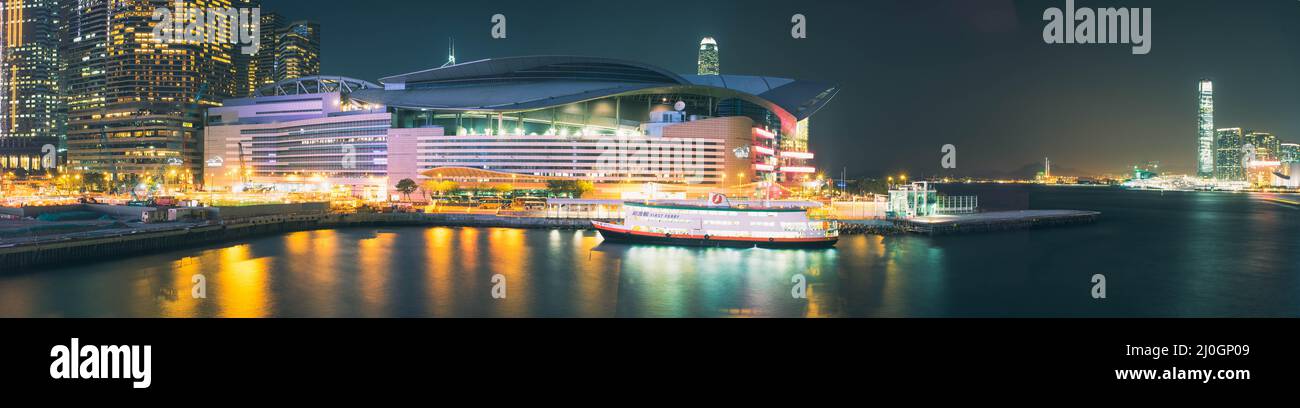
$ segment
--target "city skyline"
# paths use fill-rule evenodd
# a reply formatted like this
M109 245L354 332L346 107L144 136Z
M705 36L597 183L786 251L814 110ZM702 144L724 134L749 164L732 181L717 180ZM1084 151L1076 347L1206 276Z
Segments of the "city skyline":
M655 35L616 29L604 43L538 42L538 36L565 37L566 30L534 26L534 7L506 2L499 8L520 10L524 18L512 20L513 29L546 33L493 40L484 33L474 36L471 21L454 20L419 38L461 37L463 60L542 54L606 56L638 52L637 58L678 73L721 71L719 60L739 61L724 73L776 75L840 83L845 91L817 122L815 135L807 140L821 170L859 177L901 173L928 176L1024 177L1017 173L1046 155L1056 159L1061 174L1092 175L1117 173L1135 163L1162 162L1168 172L1214 177L1221 148L1213 141L1219 130L1232 127L1269 132L1284 143L1298 140L1300 125L1290 112L1300 108L1292 90L1300 90L1300 80L1285 72L1300 64L1295 44L1277 41L1294 29L1287 27L1250 33L1255 47L1276 51L1242 64L1221 64L1217 57L1200 64L1173 64L1174 57L1193 51L1216 56L1236 52L1223 41L1210 37L1213 27L1192 33L1175 33L1150 55L1134 56L1085 47L1053 47L1034 40L1036 6L990 0L980 11L964 4L940 1L938 8L953 13L979 11L976 16L939 14L914 21L920 24L951 23L937 32L904 41L921 44L938 41L943 32L963 34L941 40L994 52L983 57L959 50L944 57L914 55L889 65L839 63L860 57L832 38L793 39L786 30L760 29L759 20L783 29L790 24L774 20L775 11L744 10L741 20L756 22L739 36L735 27L718 27L691 14L681 18L688 28ZM67 72L85 71L53 86L66 88L72 163L85 170L131 171L100 163L111 149L102 146L105 120L91 117L109 115L97 94L106 93L121 103L135 99L174 105L168 109L149 109L156 114L184 110L186 104L214 106L227 96L245 96L258 87L284 79L320 74L348 76L372 81L402 69L376 69L442 58L442 41L393 41L403 30L428 29L428 24L412 27L396 24L376 29L374 37L322 33L317 19L339 19L332 11L306 7L295 0L209 0L194 5L263 6L262 52L252 57L221 47L195 47L201 79L129 62L124 54L103 56L94 52L109 36L86 36L83 41L65 41L57 59L67 60ZM1219 83L1204 82L1197 129L1185 117L1199 108L1165 89L1173 74L1138 82L1136 75L1100 79L1108 71L1134 66L1184 73ZM1035 64L1054 64L1053 59L1085 59L1087 70L1072 70L1066 82L1038 71L1019 76L1013 63L1037 56L1049 58ZM1149 3L1170 16L1154 21L1197 21L1220 10L1215 2ZM830 29L826 37L847 37L867 28L839 23L841 17L810 5L811 28ZM1271 4L1248 10L1226 8L1221 19L1300 13L1300 5ZM885 13L911 18L925 14L910 5L889 2L854 6L868 16ZM946 77L916 77L934 69L915 66L956 59L980 69ZM181 87L136 87L129 82L140 75L177 75ZM954 170L939 167L939 146L955 145L961 159ZM336 47L322 38L335 38L345 59L322 59L321 47ZM106 30L73 16L61 24L80 30ZM154 172L137 157L121 165L143 172ZM676 42L682 36L699 45L695 54ZM65 114L45 120L60 134ZM474 16L477 6L467 6L447 15ZM180 147L182 160L196 166L190 147ZM886 43L870 50L886 55L899 45ZM607 18L655 18L654 11ZM966 81L966 73L984 70L983 80ZM1233 35L1243 36L1255 26L1236 27ZM106 64L120 64L125 70L96 70ZM845 72L844 65L864 65L856 72ZM7 5L59 3L35 0ZM355 49L359 37L366 40L364 49ZM1189 134L1199 139L1194 145L1186 142ZM230 71L222 64L234 59ZM776 40L763 47L760 40Z
M1134 55L1103 47L1047 45L1041 40L1043 9L1057 4L1000 1L974 2L950 1L921 5L907 2L821 3L792 6L768 1L738 10L725 2L700 3L695 14L646 9L628 12L614 5L581 1L562 10L521 2L458 6L455 10L418 3L403 4L401 16L376 10L313 10L305 0L267 0L267 7L299 10L324 24L358 21L358 31L375 35L324 34L323 73L373 80L390 73L412 70L446 60L446 38L455 37L460 61L517 55L584 55L642 60L682 73L697 72L699 39L707 36L726 46L719 57L728 61L724 73L777 75L840 83L845 90L813 126L812 150L819 153L818 166L836 174L845 165L850 176L876 176L889 173L940 174L940 146L956 144L960 159L955 173L966 175L999 175L1051 156L1060 168L1090 173L1118 173L1138 162L1160 161L1172 172L1195 174L1196 145L1186 142L1196 134L1196 105L1188 103L1187 84L1208 77L1218 82L1216 124L1269 130L1285 141L1299 139L1300 78L1293 74L1300 65L1299 29L1284 23L1300 17L1300 3L1272 0L1247 9L1225 2L1132 1L1123 6L1154 8L1155 46L1149 55ZM491 39L489 17L499 12L509 17L510 37L499 41ZM652 33L622 29L639 21L659 21L674 20L673 30ZM807 15L809 37L802 40L790 38L790 16L796 13ZM598 16L582 28L544 23L584 15ZM720 24L714 13L738 13L732 23ZM592 29L600 33L600 41L560 41L591 36ZM374 37L414 38L418 41L386 43ZM564 10L584 10L577 16L566 16ZM1259 60L1260 52L1277 59Z

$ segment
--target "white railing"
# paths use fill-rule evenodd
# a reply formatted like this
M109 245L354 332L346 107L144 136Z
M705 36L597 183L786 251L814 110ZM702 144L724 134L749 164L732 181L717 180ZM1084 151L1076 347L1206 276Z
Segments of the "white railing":
M939 196L937 199L936 213L941 214L966 214L978 212L978 196Z

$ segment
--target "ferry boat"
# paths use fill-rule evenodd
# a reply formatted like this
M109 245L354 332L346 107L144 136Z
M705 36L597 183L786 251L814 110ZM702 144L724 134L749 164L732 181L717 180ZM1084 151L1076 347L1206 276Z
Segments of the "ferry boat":
M667 245L724 247L795 248L825 248L835 246L839 237L838 222L821 215L817 209L734 206L715 206L666 203L661 204L628 202L624 204L624 224L591 221L604 240L608 242Z

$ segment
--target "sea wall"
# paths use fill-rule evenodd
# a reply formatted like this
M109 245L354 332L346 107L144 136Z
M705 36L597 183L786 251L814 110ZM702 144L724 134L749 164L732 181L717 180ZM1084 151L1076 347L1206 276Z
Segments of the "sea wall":
M260 236L273 235L306 230L363 227L406 226L447 226L462 227L546 229L582 229L590 227L590 221L578 219L518 218L476 214L430 214L408 213L386 214L327 214L293 213L217 221L201 224L179 224L174 228L142 231L123 229L120 234L91 238L58 240L0 248L0 274L19 271L39 266L149 254L192 247L238 241ZM263 213L268 211L264 210L248 213Z

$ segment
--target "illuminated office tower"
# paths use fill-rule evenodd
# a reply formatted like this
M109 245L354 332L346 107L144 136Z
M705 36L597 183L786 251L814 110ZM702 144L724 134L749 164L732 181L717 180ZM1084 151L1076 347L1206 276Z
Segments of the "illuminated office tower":
M279 31L276 47L275 66L275 74L276 82L280 81L320 75L320 25L314 22L304 21L296 21L289 24Z
M174 184L191 184L201 172L201 111L208 107L217 106L235 90L232 57L236 47L227 40L206 37L203 41L155 38L153 31L158 22L152 18L156 8L173 8L176 3L164 0L114 0L110 1L80 1L63 3L65 24L62 44L68 103L68 167L75 172L100 172L115 181L149 180ZM232 7L232 0L189 0L185 6L201 9L227 9Z
M60 92L58 46L58 0L0 0L0 24L3 28L3 34L0 38L0 170L8 171L17 170L32 172L55 170L59 161L56 155L64 129L64 107Z
M1245 142L1256 147L1256 157L1261 161L1280 161L1280 144L1278 139L1273 134L1265 132L1250 132L1245 135Z
M274 12L263 10L260 20L260 41L258 53L252 56L236 56L235 67L239 90L234 95L238 97L253 96L257 89L282 81L320 75L320 25L314 22L304 21L290 22L284 15Z
M1243 163L1243 152L1242 148L1245 143L1243 128L1226 128L1217 130L1215 157L1215 166L1214 179L1224 181L1245 181L1245 169Z
M698 63L698 75L719 75L720 71L719 48L717 42L711 37L704 37L700 43Z
M260 85L257 79L258 75L258 68L257 59L267 49L260 47L260 43L256 54L247 54L242 51L243 45L237 46L232 52L233 76L233 91L231 97L243 97L250 96ZM261 8L261 0L231 0L236 8ZM252 32L254 28L258 28L258 36L259 40L266 38L266 33L260 31L260 21L258 21L258 27L253 27L251 21L242 27L243 32Z
M254 84L252 88L254 89L277 82L276 73L277 47L280 32L287 24L286 18L280 14L263 10L261 15L260 40L259 53L253 58Z
M1281 161L1285 163L1295 163L1300 162L1300 144L1292 143L1280 143L1279 146Z
M1215 152L1215 140L1213 86L1209 79L1202 79L1199 84L1198 101L1198 142L1197 173L1198 177L1212 177L1215 170L1214 156Z

